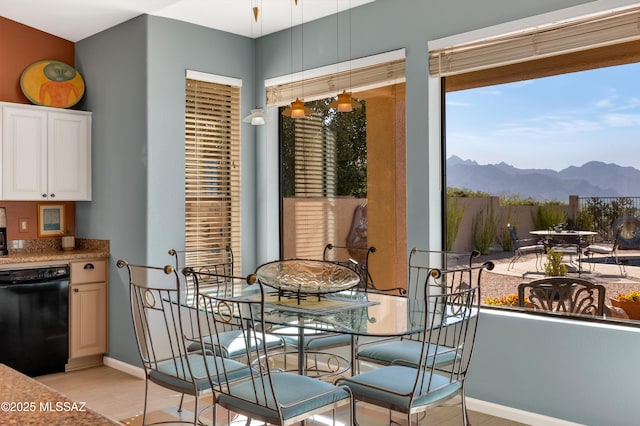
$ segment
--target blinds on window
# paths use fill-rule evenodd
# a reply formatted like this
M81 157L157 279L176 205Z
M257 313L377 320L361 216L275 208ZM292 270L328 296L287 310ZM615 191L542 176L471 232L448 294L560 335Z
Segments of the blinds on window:
M221 84L186 78L185 129L185 250L198 250L198 259L190 258L189 262L197 262L198 265L224 263L228 260L227 246L232 247L236 272L241 270L240 228L240 87L227 84ZM202 251L210 251L210 255L204 255Z
M295 166L295 197L320 197L335 196L335 154L335 137L331 131L323 129L321 115L312 115L307 120L294 120Z
M434 77L443 77L482 70L578 52L587 50L636 40L640 40L640 7L606 13L601 15L554 24L508 35L431 51L429 55L429 72Z
M405 59L399 59L378 64L360 67L345 71L331 73L320 76L305 79L266 87L267 106L280 106L288 104L298 98L303 98L308 101L334 96L343 90L359 90L384 86L405 81Z

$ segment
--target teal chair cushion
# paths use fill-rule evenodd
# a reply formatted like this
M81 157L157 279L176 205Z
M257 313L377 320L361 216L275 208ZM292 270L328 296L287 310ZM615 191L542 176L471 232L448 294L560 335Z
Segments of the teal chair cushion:
M357 359L375 362L387 365L393 363L411 366L416 366L419 361L422 348L422 342L411 340L397 340L366 346L357 353ZM437 356L433 356L436 350L435 345L429 347L429 356L427 359L429 367L434 361L436 365L442 365L450 363L456 358L456 353L453 349L441 345L437 347Z
M204 358L201 354L189 356L189 365L184 357L179 359L167 361L159 365L157 369L149 371L149 379L159 384L165 384L174 389L184 390L187 393L194 394L194 382L197 393L211 387L206 368ZM252 370L246 365L230 359L217 356L206 356L209 371L212 375L211 381L217 384L216 369L224 368L227 373L229 380L235 380L248 376Z
M404 366L386 366L345 379L343 383L351 389L355 398L370 401L378 401L382 406L386 406L406 412L410 410L410 397L412 389L416 382L417 369ZM427 406L447 399L455 395L461 388L461 382L453 380L448 376L443 376L435 374L423 373L430 376L425 378L422 389L418 389L416 393L417 397L413 402L412 407ZM430 392L426 392L429 382L431 382ZM369 386L374 386L382 389L376 389Z
M277 400L283 406L282 415L284 420L290 419L303 414L350 397L348 391L325 382L310 377L287 373L278 373L271 376L272 383ZM264 381L258 380L253 382L249 380L230 385L230 394L220 394L218 400L220 404L229 408L234 411L233 407L248 417L256 416L275 424L279 423L277 409L269 391L265 392L262 388L263 384L268 384L269 379L265 376ZM259 388L254 390L254 383ZM265 402L265 394L269 395Z
M214 339L216 343L214 353L229 358L235 358L247 355L246 354L245 339L241 330L230 330L230 331L219 333L219 343L218 339ZM267 348L272 348L284 346L283 338L269 334L266 334ZM189 351L196 351L201 349L201 343L192 343L188 348ZM214 345L207 345L212 342L211 335L207 337L203 338L206 347L211 350ZM252 338L252 344L256 341ZM262 341L260 340L258 344L261 345ZM221 346L222 351L219 350Z
M304 346L305 350L314 351L350 345L351 341L350 335L346 334L315 332L309 330L305 332L304 339ZM298 335L290 334L282 334L283 339L287 345L297 347L298 345ZM276 332L280 333L280 329Z

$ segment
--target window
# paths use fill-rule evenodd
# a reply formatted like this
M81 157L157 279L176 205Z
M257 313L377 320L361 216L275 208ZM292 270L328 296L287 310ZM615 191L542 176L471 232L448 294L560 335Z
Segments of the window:
M190 78L188 73L186 80L185 128L185 247L187 251L198 251L197 258L187 256L186 261L187 265L207 263L212 264L225 263L229 261L226 247L230 246L233 251L234 268L241 271L240 228L240 85L218 83Z
M638 49L640 33L636 24L640 10L631 9L550 26L431 53L430 62L432 75L444 77L446 128L444 155L462 157L447 162L447 186L463 189L459 184L451 184L464 168L466 176L474 176L476 181L486 181L490 167L480 169L484 165L495 165L494 170L502 172L521 187L544 191L544 181L552 179L553 171L570 170L575 183L580 177L577 168L591 161L635 167L635 156L627 154L636 152L637 128L634 118L639 94L635 82L640 60ZM554 199L534 199L542 205L515 205L515 200L528 201L529 193L511 193L500 190L489 193L509 202L500 204L490 201L494 223L493 255L509 260L513 257L513 246L501 257L498 249L511 241L504 234L508 222L519 224L518 238L532 237L529 230L544 229L561 222L573 228L598 231L599 245L613 247L613 227L624 216L637 216L638 208L630 205L637 195L620 184L628 179L615 179L613 170L588 174L603 174L602 194L593 193L598 190L587 186L588 179L570 187L574 200L564 197L563 205L543 202ZM609 299L639 288L633 277L637 262L635 253L617 254L627 266L628 276L624 276L624 268L606 257L585 257L587 242L583 242L582 249L563 258L571 276L585 278L598 284L604 284L606 305L616 304ZM530 255L528 273L517 269L511 281L498 279L483 291L483 303L509 305L516 302L517 283L544 277L543 267L536 272L534 255ZM465 212L468 232L479 202L459 197L461 204L456 210ZM542 227L535 212L544 210L546 214L561 212L559 218ZM627 322L635 316L610 307L606 317ZM552 248L560 243L571 243L569 234L541 241ZM606 197L607 182L621 192L619 197ZM486 188L466 187L477 194L498 186L489 184ZM598 228L598 224L606 215L606 226ZM472 142L463 153L464 139ZM538 176L533 187L528 176ZM542 263L552 260L543 256ZM460 129L468 130L467 138Z
M297 97L307 97L306 106L314 111L308 118L294 119L280 116L281 213L282 225L281 248L283 258L322 258L324 246L329 243L339 246L376 247L376 252L369 259L370 271L375 284L382 289L386 283L406 282L405 115L404 51L400 58L380 62L360 67L351 67L352 96L364 106L347 113L338 113L328 105L343 88L336 86L336 82L349 82L349 75L338 76L334 74L314 75L314 71L305 71L305 75L313 75L306 80L292 83L283 77L281 84L267 85L267 99L272 101L272 106L284 107ZM366 213L362 221L363 208Z

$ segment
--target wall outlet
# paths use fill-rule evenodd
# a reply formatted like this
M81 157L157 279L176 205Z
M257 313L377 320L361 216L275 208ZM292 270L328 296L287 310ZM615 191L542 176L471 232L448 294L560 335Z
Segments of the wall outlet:
M20 233L24 233L28 232L28 220L25 218L20 218L19 221L19 231Z

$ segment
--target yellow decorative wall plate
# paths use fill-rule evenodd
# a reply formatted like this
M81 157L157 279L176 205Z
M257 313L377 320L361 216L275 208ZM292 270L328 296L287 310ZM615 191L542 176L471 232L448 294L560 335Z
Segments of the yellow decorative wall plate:
M72 67L64 63L53 60L43 60L30 65L22 73L20 81L20 85L23 93L33 104L39 105L63 108L67 108L73 106L81 99L84 94L85 87L83 79L80 74Z

